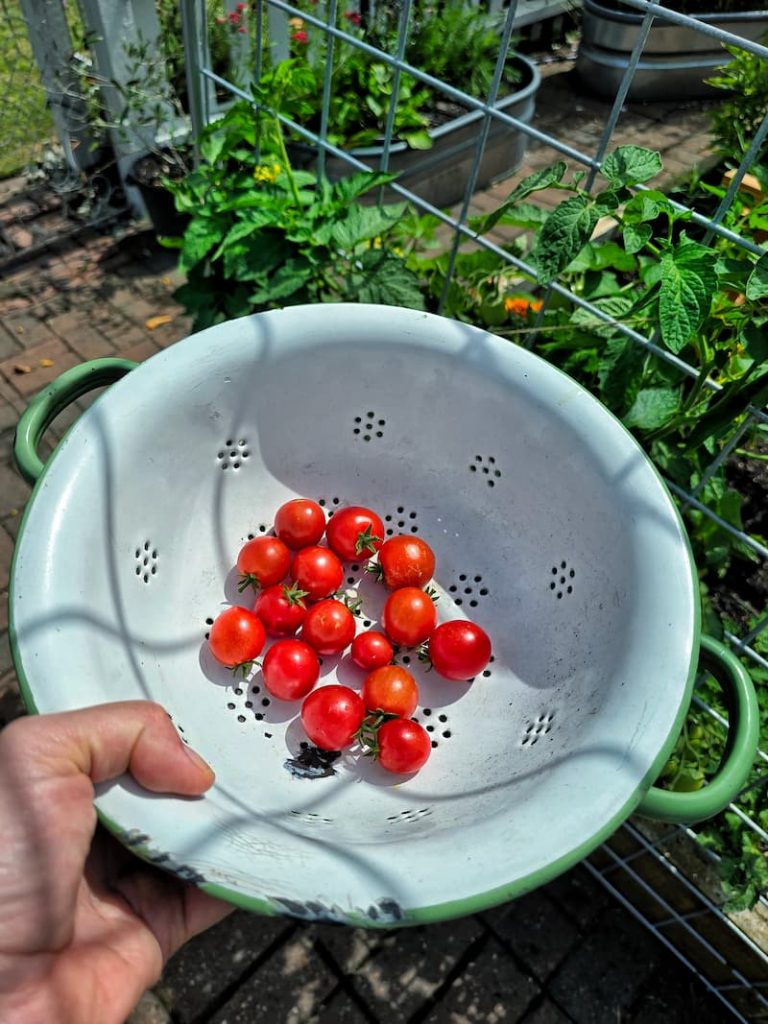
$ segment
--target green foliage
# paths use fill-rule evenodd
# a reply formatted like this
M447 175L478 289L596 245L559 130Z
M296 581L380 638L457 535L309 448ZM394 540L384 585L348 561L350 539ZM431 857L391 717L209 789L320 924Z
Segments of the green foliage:
M587 194L578 174L568 178L562 161L525 178L496 210L469 222L480 233L502 223L534 229L533 239L506 246L536 271L528 281L511 272L508 262L491 252L463 247L457 252L455 275L446 295L445 312L525 343L587 386L632 430L666 477L688 491L697 486L730 432L742 422L747 404L768 402L768 256L757 257L721 238L704 246L686 214L678 213L664 194L652 189L635 193L631 186L649 181L662 168L658 154L638 147L621 147L605 158L601 187ZM768 886L768 849L732 812L698 827L702 842L718 853L727 909L749 907ZM718 766L725 730L705 711L694 708L664 773L661 784L679 790L697 789ZM723 630L706 599L707 581L717 582L735 558L755 559L751 549L704 513L689 509L685 518L700 573L708 629ZM425 279L431 300L441 296L449 257L430 249L432 226L421 219L419 227L404 220L403 227L413 232L408 264ZM743 497L728 484L722 465L704 484L698 499L727 523L740 530ZM744 235L764 228L768 207L751 198L735 205L726 223ZM768 823L764 786L755 768L749 789L739 800L739 807L765 828ZM622 333L621 326L639 332L699 370L693 379ZM768 679L751 666L762 709L763 745L768 746ZM544 189L561 191L564 199L552 210L540 210L529 201ZM724 714L717 684L705 676L698 690L708 703ZM546 305L536 295L540 285L554 279L563 290L549 293ZM614 229L593 239L594 226L608 214ZM588 300L593 308L581 308L572 299ZM719 200L723 190L708 188Z
M167 181L178 210L191 216L183 238L166 240L166 244L180 249L179 264L188 280L176 293L179 301L194 315L196 330L227 319L275 307L306 302L356 300L424 308L419 283L393 242L393 231L406 211L402 204L360 206L357 199L392 180L390 175L365 171L334 184L290 167L279 124L271 118L259 117L249 103L235 104L223 119L207 127L199 141L201 164L179 181Z
M725 46L732 59L718 69L717 75L708 80L710 84L728 93L728 98L711 113L712 135L721 154L735 165L740 163L768 110L768 64L763 58L737 47ZM757 157L756 164L762 164L768 161L768 142L766 140ZM768 37L762 41L765 46Z
M320 130L324 77L330 62L333 78L328 121L328 139L335 145L349 147L371 145L383 138L395 83L395 70L346 41L334 39L331 49L325 31L295 18L290 60L270 66L267 48L267 66L259 84L259 97L266 103L312 131ZM421 0L414 4L405 61L442 81L479 96L487 94L496 63L502 19L488 14L478 5L456 0L443 0L432 7ZM431 140L427 132L441 97L408 74L400 74L394 118L394 137L419 150L431 147ZM374 15L363 18L352 11L339 10L338 27L388 54L397 53L400 9L396 3L377 3ZM509 57L503 79L506 90L517 82L519 73L513 59ZM307 10L316 15L318 10L307 0Z

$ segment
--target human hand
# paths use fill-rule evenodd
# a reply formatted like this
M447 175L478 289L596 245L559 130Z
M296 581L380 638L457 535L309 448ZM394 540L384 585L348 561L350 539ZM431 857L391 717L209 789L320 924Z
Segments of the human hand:
M181 742L165 711L156 703L132 701L97 706L79 711L25 718L13 722L0 735L0 1024L122 1024L146 988L157 980L168 957L187 940L224 917L232 908L197 889L142 863L104 832L96 834L97 818L93 804L94 784L129 772L147 790L198 797L212 785L215 774L202 760Z

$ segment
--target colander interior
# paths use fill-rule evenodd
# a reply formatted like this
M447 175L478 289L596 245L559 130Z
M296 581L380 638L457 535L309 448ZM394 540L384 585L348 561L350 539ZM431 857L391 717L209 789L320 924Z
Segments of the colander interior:
M502 898L557 870L629 812L673 741L689 681L697 615L688 546L670 499L635 442L599 404L569 379L525 351L473 328L412 311L366 306L293 308L237 321L191 337L131 373L85 414L63 442L37 490L20 536L12 598L17 660L35 704L42 712L134 697L161 701L184 738L209 760L218 776L212 793L197 801L148 796L127 780L103 788L99 807L143 853L197 881L223 886L233 898L295 913L377 923L406 918L416 909ZM411 779L389 776L375 764L345 756L333 778L297 779L283 766L304 741L296 705L269 698L257 673L241 682L210 658L204 638L216 613L238 599L233 561L246 538L268 531L278 504L296 494L320 499L329 516L345 504L367 503L380 512L389 533L418 533L436 551L440 618L470 616L490 633L495 656L485 672L471 684L448 683L409 659L422 691L417 718L430 732L434 748L427 766ZM347 566L347 585L364 597L359 629L376 626L385 594L358 563ZM360 685L362 674L346 658L323 658L322 681Z

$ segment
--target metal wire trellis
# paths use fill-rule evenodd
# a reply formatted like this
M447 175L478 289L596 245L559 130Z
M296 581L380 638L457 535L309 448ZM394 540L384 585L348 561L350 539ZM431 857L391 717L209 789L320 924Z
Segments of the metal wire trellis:
M330 155L354 169L387 169L393 143L399 77L406 75L467 108L482 113L472 164L457 213L438 209L423 197L395 182L391 189L421 212L430 214L452 230L448 272L438 310L443 309L460 247L466 240L496 256L514 271L536 280L536 270L521 257L470 228L470 208L491 124L497 120L587 170L587 187L592 188L624 110L625 101L651 27L658 18L697 31L724 45L736 46L768 61L768 46L745 39L649 0L622 0L643 15L638 38L594 153L586 152L496 107L501 71L511 48L518 3L512 0L506 10L495 71L486 95L481 98L437 79L406 59L412 0L400 4L397 43L393 53L386 53L336 26L336 0L309 13L286 0L257 0L256 17L260 33L264 15L299 18L324 34L330 47L343 42L391 68L394 75L393 101L389 106L378 161L366 163L328 140L332 83L329 70L324 79L319 132L313 132L277 110L269 110L285 128L316 146L320 171ZM587 865L606 887L689 965L739 1020L768 1018L768 991L765 980L768 955L736 929L715 900L705 895L674 866L663 850L674 839L695 837L694 830L671 829L661 841L650 841L643 830L629 822ZM212 115L205 101L212 86L255 104L251 93L214 72L206 58L204 9L199 0L182 0L182 12L187 50L187 70L195 135ZM766 409L747 405L726 442L714 455L695 487L688 490L667 479L685 515L703 514L750 549L756 559L768 562L768 547L725 519L705 502L705 487L747 433L768 421ZM709 216L674 200L673 206L704 230L707 243L717 236L756 256L763 255L763 248L722 223L738 195L739 186L768 135L768 111L715 212ZM657 335L623 323L556 279L547 286L547 295L558 295L691 379L699 377L699 370L661 345ZM768 661L755 646L768 629L768 617L762 609L756 622L740 636L727 630L725 636L738 653L762 669L768 669ZM751 958L747 967L740 961L731 965L710 939L714 932L741 935ZM768 832L734 803L729 810L763 842L768 842ZM657 891L665 877L676 879L686 891L686 901L677 901ZM697 696L695 705L717 721L723 721L718 712ZM640 863L652 866L651 882L639 871ZM256 77L260 76L260 35L257 41ZM708 379L704 385L716 393L721 385ZM761 751L758 764L768 764L768 754ZM750 785L763 785L768 779L766 775ZM746 1012L745 992L751 1001Z

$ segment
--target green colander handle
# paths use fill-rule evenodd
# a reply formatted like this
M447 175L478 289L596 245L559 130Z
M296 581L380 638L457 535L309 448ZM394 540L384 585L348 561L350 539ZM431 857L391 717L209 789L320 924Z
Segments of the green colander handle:
M759 737L759 708L754 688L747 670L726 646L709 636L701 636L699 665L711 672L723 688L723 694L729 714L729 726L726 744L717 772L707 785L698 790L689 792L675 792L652 786L637 808L637 813L661 821L684 824L693 824L718 814L736 797L746 780L757 753Z
M35 397L20 418L14 442L14 460L22 476L29 482L34 484L43 471L44 465L37 451L40 440L54 419L70 404L88 392L115 382L135 368L138 364L130 360L118 358L102 358L81 364L61 374Z

